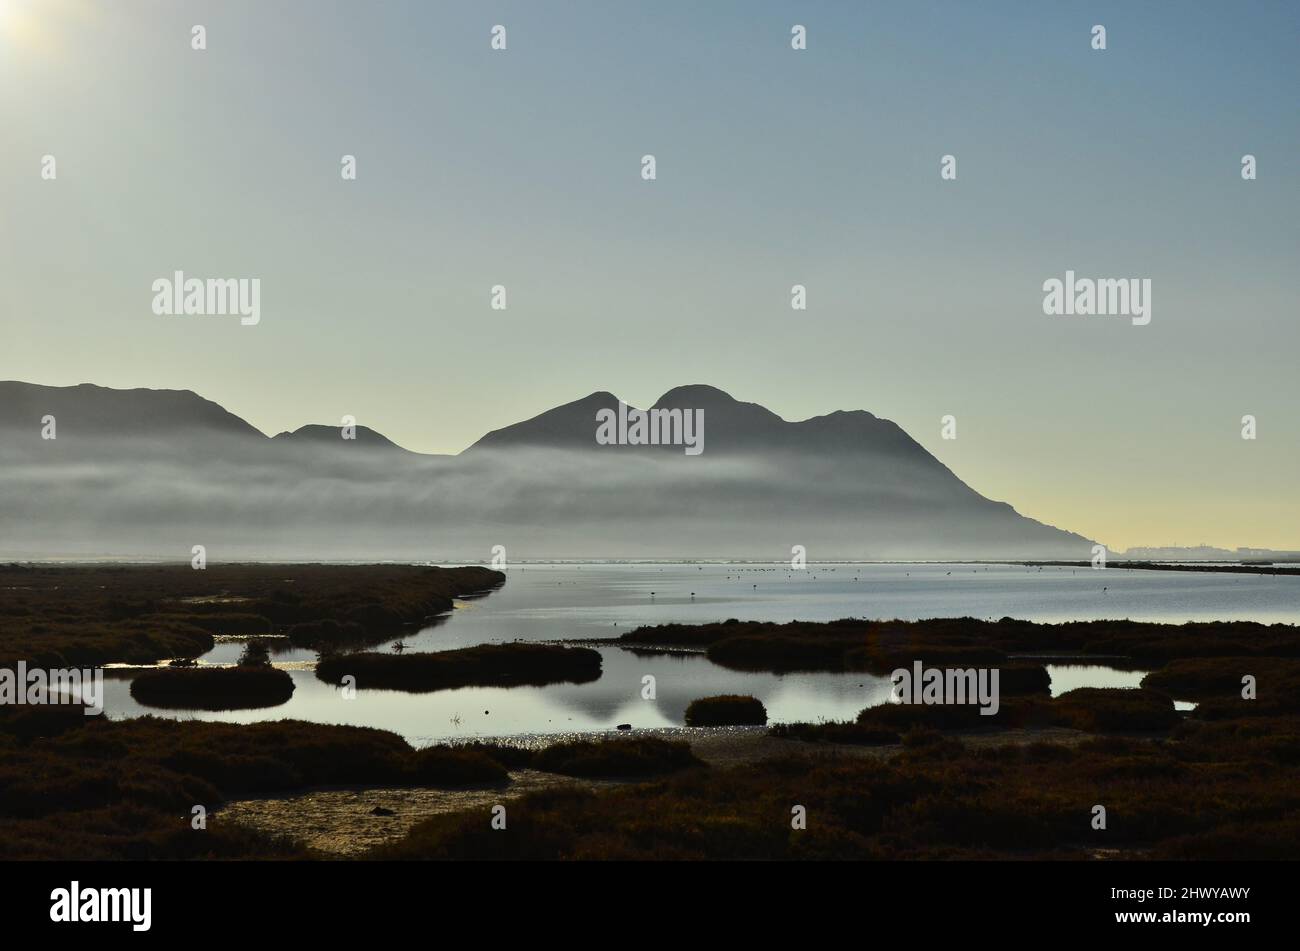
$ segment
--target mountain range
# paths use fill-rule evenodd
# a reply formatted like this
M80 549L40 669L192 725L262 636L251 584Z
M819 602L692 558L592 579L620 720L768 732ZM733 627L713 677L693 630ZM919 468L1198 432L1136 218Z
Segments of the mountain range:
M356 426L354 439L344 439L339 426L309 425L273 437L191 391L50 386L0 381L0 557L123 556L189 558L192 545L204 544L211 558L485 560L498 544L513 558L739 558L788 562L793 545L804 545L810 560L1091 557L1092 540L1033 520L977 493L894 423L864 411L842 411L795 422L706 384L671 389L648 409L702 411L705 451L693 457L677 446L600 445L595 437L599 412L620 410L618 396L601 391L492 432L456 456L408 452L371 428Z

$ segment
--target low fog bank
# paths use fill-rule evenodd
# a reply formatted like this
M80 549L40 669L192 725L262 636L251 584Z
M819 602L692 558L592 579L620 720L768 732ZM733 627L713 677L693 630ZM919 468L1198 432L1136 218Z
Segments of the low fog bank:
M618 445L583 454L547 449L480 450L458 457L427 457L350 444L288 445L209 437L192 445L144 439L0 440L0 557L107 556L188 559L193 545L205 545L209 559L488 560L495 545L504 545L510 559L699 557L789 560L792 545L803 545L814 560L1058 557L1090 558L1092 541L1020 517L1008 506L981 498L940 465L923 466L888 455L814 458L798 453L717 453L691 457Z

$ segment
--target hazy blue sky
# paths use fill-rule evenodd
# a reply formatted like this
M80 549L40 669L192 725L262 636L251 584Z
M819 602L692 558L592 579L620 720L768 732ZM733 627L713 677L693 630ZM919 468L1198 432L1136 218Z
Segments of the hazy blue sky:
M859 407L897 421L981 493L1114 546L1173 543L1300 547L1300 331L1297 311L1300 3L1022 3L352 2L0 0L0 379L193 389L270 433L351 414L413 450L456 452L491 430L602 388L643 406L676 384L708 382L793 419ZM1151 278L1152 323L1044 316L1042 282L1071 268L1081 276ZM178 268L194 277L260 277L263 320L155 317L150 283ZM791 284L808 286L808 311L789 309ZM791 24L808 26L808 50L790 50ZM958 181L939 180L942 154L957 156ZM640 180L641 154L657 156L658 181ZM340 156L357 155L358 180L340 180ZM489 288L507 286L509 310L489 309ZM1258 156L1258 181L1240 179L1242 154ZM207 26L207 51L190 50L190 26ZM490 51L489 30L505 24L509 49ZM1258 440L1240 439L1242 415L1258 417ZM1090 49L1090 28L1106 25L1108 50ZM958 439L940 439L942 415L957 416ZM58 180L40 179L44 154L56 156Z

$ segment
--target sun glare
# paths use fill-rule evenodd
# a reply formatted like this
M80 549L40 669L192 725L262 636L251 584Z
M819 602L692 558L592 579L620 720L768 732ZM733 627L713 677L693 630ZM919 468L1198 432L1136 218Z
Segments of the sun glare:
M0 0L0 40L10 44L32 30L30 4L21 0Z
M68 13L78 9L78 5L68 3L63 0L0 0L0 46L11 52L24 51L33 54L44 54L49 52L57 31L52 29L51 24L56 21L66 23Z

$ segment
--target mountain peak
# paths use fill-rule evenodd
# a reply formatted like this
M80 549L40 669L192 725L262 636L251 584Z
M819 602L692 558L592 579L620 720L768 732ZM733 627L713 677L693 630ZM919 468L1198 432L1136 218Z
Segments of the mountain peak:
M379 449L409 452L380 433L368 427L360 425L355 426L355 440L343 440L341 427L318 424L307 424L295 430L282 432L273 437L274 441L283 444L287 443L325 445L339 445L345 447L353 445L369 449Z
M677 407L706 408L710 406L740 403L734 397L719 388L706 384L689 384L675 387L663 394L654 405L658 407L670 406Z
M619 402L619 397L608 391L596 391L580 399L564 405L569 406L583 406L590 405L595 408L601 408Z

